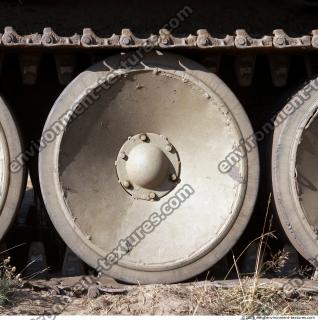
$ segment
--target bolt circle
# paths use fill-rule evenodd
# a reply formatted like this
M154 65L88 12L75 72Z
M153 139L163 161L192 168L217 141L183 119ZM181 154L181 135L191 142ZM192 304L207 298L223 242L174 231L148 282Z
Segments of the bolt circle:
M172 180L178 180L180 169L180 160L178 152L175 146L163 135L149 132L145 133L142 132L128 138L119 151L115 163L116 170L119 183L124 190L135 199L139 199L149 201L155 201L160 199L171 191L178 184ZM171 174L174 174L171 179Z

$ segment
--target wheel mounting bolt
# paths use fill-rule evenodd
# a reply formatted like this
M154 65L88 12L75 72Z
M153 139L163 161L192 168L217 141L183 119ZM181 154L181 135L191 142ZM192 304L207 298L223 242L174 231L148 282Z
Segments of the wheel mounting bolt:
M141 139L139 140L146 141L147 139L147 135L145 134L141 134L139 138Z
M170 180L172 181L176 181L177 179L177 175L173 173L173 174L170 175Z
M123 152L121 152L120 151L119 156L121 159L125 159L126 158L126 154Z
M165 147L166 151L171 152L172 152L172 146L169 144L168 143Z
M150 192L149 195L150 200L151 199L155 199L156 195L154 192Z
M168 140L166 136L165 138L165 136L161 134L160 137L164 140Z
M130 186L130 182L127 180L123 182L123 186L126 188L129 188Z

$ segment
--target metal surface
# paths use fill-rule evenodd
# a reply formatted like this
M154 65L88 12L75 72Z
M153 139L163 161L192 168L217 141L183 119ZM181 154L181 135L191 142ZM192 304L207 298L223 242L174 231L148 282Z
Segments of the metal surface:
M177 184L179 177L181 164L177 150L165 136L151 133L145 134L138 134L132 137L128 137L128 139L123 145L120 150L115 164L119 181L125 190L136 199L153 200L157 200L170 192Z
M276 29L268 34L255 37L243 29L237 29L231 34L227 34L223 37L211 35L207 29L199 29L185 35L165 29L159 29L158 33L149 35L143 38L138 37L129 28L122 29L120 34L113 33L110 37L100 37L90 28L84 28L81 33L68 36L60 36L52 28L48 27L39 32L25 35L18 34L14 28L9 26L4 28L4 32L0 34L0 66L3 57L11 51L17 51L19 55L21 74L23 83L29 85L35 85L38 75L38 71L42 56L48 53L53 54L55 62L57 74L60 84L67 85L75 76L77 65L77 53L84 53L90 57L92 61L96 61L97 53L114 50L127 50L136 49L136 56L142 56L151 50L181 50L186 54L200 53L202 60L211 71L217 73L223 56L229 54L235 56L235 72L239 85L246 87L252 84L257 57L263 55L268 57L273 84L278 87L286 86L290 65L290 55L301 55L305 61L308 74L316 74L316 59L312 59L312 54L318 49L318 30L313 30L308 34L297 37L291 37L282 29Z
M317 112L311 116L307 123L301 136L297 150L296 162L295 166L296 168L297 196L300 197L300 204L307 220L312 227L313 231L318 235L318 188L317 190L318 182L318 172L317 168L318 164L318 121Z
M221 80L196 63L180 56L158 53L149 55L133 68L116 71L123 56L115 56L95 65L78 76L65 90L57 100L47 121L44 132L66 111L87 100L87 87L100 97L80 116L71 122L61 134L40 153L40 178L44 199L53 223L71 249L88 264L96 268L98 259L111 252L121 239L125 239L154 212L159 212L162 205L169 200L169 195L150 201L135 199L118 183L117 171L114 162L118 156L123 160L120 151L128 136L150 134L140 141L159 139L161 134L167 137L178 153L182 166L179 176L180 183L190 185L195 191L194 195L182 205L108 271L111 276L130 282L176 282L198 274L218 261L234 244L242 232L250 216L257 193L258 171L257 149L253 150L233 168L230 174L223 174L218 169L218 164L242 139L253 133L250 124L239 102ZM158 141L154 150L141 150L143 166L151 165L149 175L145 181L138 170L132 180L139 180L139 184L154 187L162 178L157 179L163 164L152 166L151 160L162 161L160 154L165 151ZM106 90L102 90L102 79L117 71L117 80ZM135 166L126 173L134 175Z
M18 168L12 163L22 152L22 146L15 122L8 107L2 98L0 96L0 240L7 231L13 220L20 203L24 191L25 183L25 170L24 166L18 167L19 171L14 169Z
M318 190L318 177L317 173L318 155L318 120L317 116L318 100L318 96L315 83L317 78L304 87L289 103L283 110L289 110L289 115L285 121L275 131L273 148L272 163L273 186L275 201L278 213L283 226L290 240L300 254L317 267L318 263L318 249L317 245L318 233ZM299 99L302 96L307 98L301 103ZM296 104L298 108L292 112L291 111Z
M5 138L5 133L1 125L0 126L0 213L3 208L6 198L9 187L9 175L10 177L9 164L10 160L6 137Z
M100 37L90 28L84 28L81 34L76 34L68 36L60 36L51 28L46 28L36 33L25 35L19 35L13 27L7 26L1 34L0 47L12 47L55 48L59 47L72 48L102 48L106 49L127 48L138 48L138 47L159 49L160 48L185 48L216 49L231 49L248 50L260 48L277 50L288 49L318 49L318 30L313 30L308 34L297 37L291 37L282 29L274 29L271 34L254 37L243 29L238 29L232 34L228 34L221 38L214 37L205 29L194 30L193 34L189 34L185 36L175 35L166 29L160 29L157 34L152 34L144 38L140 38L133 34L130 29L122 29L120 34L114 34L110 37Z

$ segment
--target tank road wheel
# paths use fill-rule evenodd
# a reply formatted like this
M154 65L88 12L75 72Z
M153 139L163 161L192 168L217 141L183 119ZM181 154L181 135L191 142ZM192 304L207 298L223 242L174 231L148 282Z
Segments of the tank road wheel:
M13 118L9 109L4 100L0 96L0 241L8 229L14 218L25 189L26 177L26 170L21 157L23 149L21 141L14 118Z
M45 202L53 223L70 248L88 264L118 279L134 283L176 282L189 278L205 270L222 258L235 243L248 222L256 197L258 181L258 152L254 149L239 161L228 174L220 171L228 171L226 162L220 163L241 139L252 134L252 128L242 106L222 81L199 65L180 56L157 53L148 56L129 69L125 66L129 60L124 56L115 56L95 65L82 73L65 89L55 103L47 120L42 137L47 146L40 154L40 180Z
M272 180L275 202L280 219L286 233L292 243L301 255L318 267L318 154L318 79L312 81L308 84L293 97L278 116L276 120L276 127L274 135L272 158Z

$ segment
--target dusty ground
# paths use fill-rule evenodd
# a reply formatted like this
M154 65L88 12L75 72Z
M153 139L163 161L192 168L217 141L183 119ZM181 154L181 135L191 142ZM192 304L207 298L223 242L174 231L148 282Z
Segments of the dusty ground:
M172 285L142 285L130 286L119 284L108 278L103 279L98 285L92 285L89 291L90 299L86 290L73 289L79 278L53 279L49 281L35 281L23 283L23 287L13 289L9 303L0 308L0 315L28 314L37 315L61 313L65 315L80 314L84 315L91 314L104 315L108 314L137 315L141 314L160 315L174 315L241 314L318 314L318 282L307 280L298 284L293 290L284 291L289 280L277 280L259 279L255 290L253 290L253 280L243 280L241 287L238 280L218 281L204 281Z

